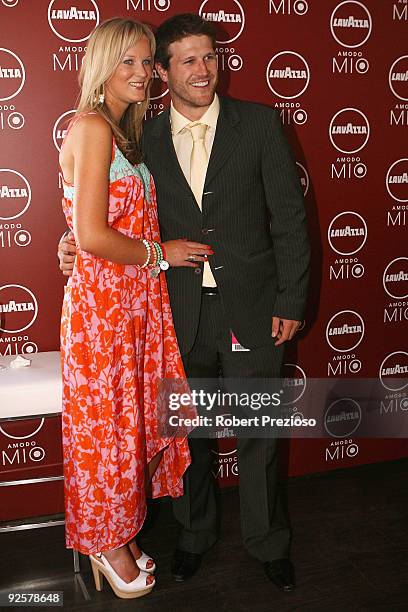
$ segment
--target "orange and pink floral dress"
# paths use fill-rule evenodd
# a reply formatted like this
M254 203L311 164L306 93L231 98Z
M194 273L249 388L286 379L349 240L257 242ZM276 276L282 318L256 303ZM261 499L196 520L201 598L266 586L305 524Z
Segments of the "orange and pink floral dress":
M164 273L153 279L147 270L133 265L120 265L77 249L74 271L66 286L61 323L61 346L63 390L62 434L63 438L66 521L66 546L87 554L119 547L133 538L143 525L146 513L145 478L146 464L164 447L163 457L152 480L152 495L177 497L183 494L183 475L190 462L187 438L162 438L158 434L157 382L163 378L186 379L175 334ZM131 238L160 241L154 182L145 164L133 166L113 142L110 176L108 221L111 227ZM64 183L63 208L68 224L72 230L74 186Z

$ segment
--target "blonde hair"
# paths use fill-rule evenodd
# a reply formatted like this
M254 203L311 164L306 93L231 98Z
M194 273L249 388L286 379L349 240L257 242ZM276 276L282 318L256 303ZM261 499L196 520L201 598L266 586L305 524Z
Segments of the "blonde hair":
M133 163L139 163L142 159L140 143L142 130L142 123L149 101L150 83L146 93L146 99L140 104L130 104L118 126L113 119L105 103L100 103L100 95L104 93L104 85L113 74L128 49L133 46L144 37L148 39L153 60L156 45L153 33L149 26L129 19L113 18L102 23L92 32L87 45L87 49L79 75L80 92L76 115L91 110L100 114L110 125L118 146L129 160Z

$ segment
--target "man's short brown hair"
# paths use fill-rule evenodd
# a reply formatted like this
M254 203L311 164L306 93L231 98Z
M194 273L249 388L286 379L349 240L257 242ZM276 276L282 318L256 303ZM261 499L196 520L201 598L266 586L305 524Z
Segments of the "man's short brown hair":
M169 47L173 42L181 40L186 37L196 35L209 37L212 43L214 50L216 45L216 34L214 26L197 14L189 13L184 13L173 16L162 23L157 30L156 35L156 48L155 61L159 63L166 71L169 67L170 58Z

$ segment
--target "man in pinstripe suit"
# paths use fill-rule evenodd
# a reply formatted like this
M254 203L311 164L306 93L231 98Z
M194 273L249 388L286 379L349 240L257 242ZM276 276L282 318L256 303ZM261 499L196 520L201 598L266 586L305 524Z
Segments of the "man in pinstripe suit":
M194 253L190 253L185 267L171 268L166 274L175 326L187 376L191 378L217 378L221 369L224 378L274 378L280 375L284 343L294 336L304 315L309 265L309 248L303 199L295 165L276 112L266 106L219 97L215 93L218 78L213 27L196 14L175 15L161 25L157 33L156 67L161 78L167 83L172 101L171 108L145 124L143 142L146 162L154 176L158 198L159 221L163 241L186 238L211 245L214 253L208 260ZM249 553L262 562L269 578L283 591L292 591L295 585L293 567L289 560L290 528L278 494L276 467L276 439L238 439L239 485L243 542ZM202 554L217 540L217 521L212 459L208 440L194 438L189 442L193 461L185 476L185 495L173 501L174 514L182 527L173 561L173 577L179 582L191 577L199 568ZM69 275L73 265L69 241L61 240L59 252L62 270ZM193 168L196 140L194 130L197 123L200 127L201 166ZM232 351L232 331L242 346L250 350Z
M172 101L170 109L145 124L143 143L146 160L156 182L160 226L163 240L186 237L190 240L209 244L215 253L208 260L190 253L191 267L176 267L166 273L176 331L188 378L217 378L220 367L224 377L278 377L281 369L283 346L296 332L304 313L309 265L309 249L303 199L295 165L275 111L265 106L218 97L215 93L217 82L217 64L215 52L215 34L212 26L197 15L185 14L172 17L160 26L157 33L156 67L162 80L167 83ZM250 553L264 563L267 576L283 591L294 589L294 573L289 558L290 530L277 492L276 439L240 439L237 444L240 479L241 520L244 544ZM191 439L192 463L185 477L185 496L173 501L175 515L182 527L173 563L173 577L180 582L197 572L202 554L216 541L216 509L208 440ZM197 192L193 157L196 144L192 131L195 124L204 125L201 146L210 159L201 156L202 175ZM231 331L248 351L232 352Z

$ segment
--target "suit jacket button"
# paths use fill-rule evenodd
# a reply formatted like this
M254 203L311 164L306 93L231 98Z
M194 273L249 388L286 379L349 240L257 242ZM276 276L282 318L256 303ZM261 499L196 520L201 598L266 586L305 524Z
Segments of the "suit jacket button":
M210 231L206 228L204 228L201 230L203 235L207 235L209 232Z
M202 271L201 268L195 268L194 273L197 274L201 274Z

